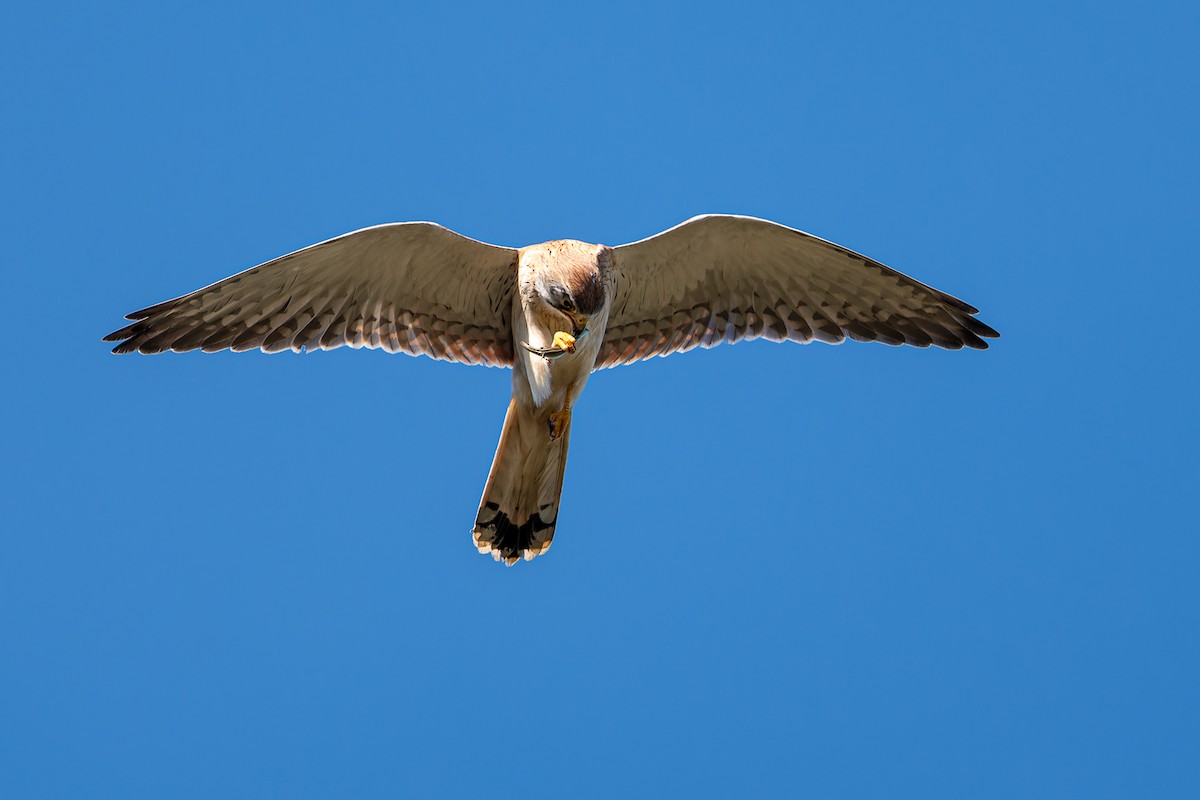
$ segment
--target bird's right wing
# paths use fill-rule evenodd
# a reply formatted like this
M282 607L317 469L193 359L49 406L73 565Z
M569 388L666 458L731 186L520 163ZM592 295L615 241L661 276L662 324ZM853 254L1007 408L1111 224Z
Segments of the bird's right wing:
M846 338L900 345L986 349L985 339L999 334L976 318L974 307L857 253L811 235L766 220L727 215L699 216L653 237L614 248L614 290L605 341L596 362L597 369L701 347L758 338L780 341L839 343Z
M106 336L104 341L119 342L112 352L214 351L330 349L341 346L376 348L472 364L511 366L513 355L511 312L517 273L517 250L482 243L426 221L375 226L340 236L281 257L186 295L128 314L133 323Z

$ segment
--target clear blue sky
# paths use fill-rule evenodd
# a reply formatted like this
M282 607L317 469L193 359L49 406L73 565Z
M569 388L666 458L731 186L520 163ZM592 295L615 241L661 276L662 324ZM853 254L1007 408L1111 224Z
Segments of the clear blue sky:
M47 4L10 9L0 30L6 348L0 566L0 796L14 798L811 796L825 798L1200 797L1196 372L1199 17L1188 3L632 4L588 5L218 4ZM764 216L848 245L973 303L1004 336L987 353L749 343L599 373L577 409L559 533L548 556L507 570L474 552L468 533L506 405L511 374L366 351L113 357L99 339L128 313L283 253L363 225L424 218L505 246L567 236L616 246L706 211Z

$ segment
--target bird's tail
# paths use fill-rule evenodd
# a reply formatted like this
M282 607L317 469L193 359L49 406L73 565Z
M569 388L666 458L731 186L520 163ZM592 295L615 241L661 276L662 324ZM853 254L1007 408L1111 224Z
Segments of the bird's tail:
M481 553L491 552L494 558L510 565L522 558L529 560L549 549L555 530L569 442L569 418L560 438L550 439L545 415L519 407L514 398L508 408L498 446L482 497L473 531L475 544Z

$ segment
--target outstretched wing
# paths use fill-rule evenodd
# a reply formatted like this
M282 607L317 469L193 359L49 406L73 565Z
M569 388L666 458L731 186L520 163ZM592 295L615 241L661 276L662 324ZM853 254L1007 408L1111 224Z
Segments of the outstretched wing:
M120 342L112 352L214 351L331 349L341 346L376 348L472 364L511 366L513 357L511 313L517 266L517 250L478 242L430 222L412 222L377 226L353 232L286 255L186 295L128 314L135 322L106 336L105 341Z
M983 338L999 336L997 332L975 318L976 308L859 254L803 232L763 220L744 216L710 215L692 219L653 237L615 248L613 294L605 341L597 359L596 368L612 367L650 357L762 337L773 340L842 342L845 338L899 345L987 348Z

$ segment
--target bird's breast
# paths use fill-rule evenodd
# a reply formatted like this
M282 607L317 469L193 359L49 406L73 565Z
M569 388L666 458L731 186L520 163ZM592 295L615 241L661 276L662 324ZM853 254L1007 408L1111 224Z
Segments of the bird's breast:
M551 359L530 352L518 343L523 341L535 348L546 348L552 346L554 335L561 327L522 315L515 326L518 342L517 360L528 382L533 402L537 407L554 406L557 411L565 401L573 403L593 370L604 337L607 314L589 321L587 332L577 340L575 351Z

